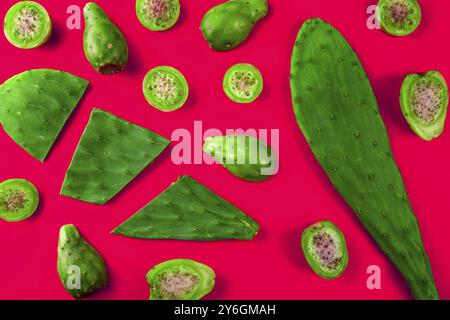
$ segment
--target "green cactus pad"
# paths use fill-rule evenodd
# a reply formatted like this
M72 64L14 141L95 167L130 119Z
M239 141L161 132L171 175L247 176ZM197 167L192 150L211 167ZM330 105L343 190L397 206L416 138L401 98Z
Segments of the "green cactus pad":
M169 140L149 130L133 124L100 109L93 109L89 122L78 145L71 163L66 175L61 192L62 195L90 203L99 204L104 204L118 193L146 167L158 157L169 144Z
M449 98L448 93L448 88L445 80L441 73L437 71L431 71L423 74L410 74L405 78L401 89L400 102L401 108L404 116L411 128L418 136L427 141L437 138L443 132L447 111Z
M14 4L8 11L4 20L4 33L9 42L15 46L22 49L30 49L39 47L46 43L50 37L52 32L52 23L49 15L45 8L37 2L31 1L21 1Z
M85 27L83 43L85 55L93 68L102 74L109 75L117 73L125 69L128 62L128 45L122 33L115 24L111 21L102 8L95 3L91 2L85 5L84 9Z
M179 18L180 14L180 0L136 0L136 14L138 18L142 25L150 30L155 31L163 31L171 28L175 25Z
M147 280L151 289L150 300L199 300L213 290L215 283L215 272L208 266L189 259L175 259L160 263L152 268L146 275Z
M233 101L239 103L251 103L259 97L263 89L263 79L259 70L253 65L245 63L233 65L226 73L223 82L223 88L227 96Z
M34 69L14 76L3 83L0 87L0 122L5 130L13 140L31 155L40 161L44 160L70 115L82 97L88 85L88 81L68 73L62 71L46 69Z
M209 155L226 168L231 173L238 178L253 182L259 182L264 181L271 177L275 172L276 164L271 162L274 158L271 149L264 141L252 136L244 135L228 135L226 136L214 136L206 138L203 147L203 151Z
M105 287L108 281L108 274L106 266L101 254L84 239L79 233L77 229L74 225L69 224L61 227L59 235L58 248L57 270L62 284L68 293L77 299L83 298Z
M210 241L229 239L251 240L257 233L260 228L255 221L240 210L186 174L143 208L115 229L112 233L135 238L158 239L168 239Z
M200 28L208 44L213 50L220 51L226 51L234 49L246 40L257 22L266 16L268 12L268 5L267 0L229 0L209 10L203 17Z
M438 297L428 257L423 246L419 228L413 212L398 168L393 158L386 129L379 112L378 105L369 80L355 52L339 32L326 22L320 19L310 19L304 23L298 35L293 52L291 67L291 88L294 109L298 123L313 152L335 187L357 215L361 222L404 276L417 299L437 299Z
M0 218L10 222L16 222L24 220L30 217L37 209L39 201L39 195L35 186L29 181L22 179L10 179L0 183Z
M414 32L421 22L422 14L420 6L417 0L380 0L377 7L377 18L383 31L388 34L394 36L406 36Z
M348 264L348 253L344 236L337 226L329 221L322 221L313 225L304 230L301 240L301 245L305 258L312 269L320 276L327 279L333 279L339 277L345 270Z

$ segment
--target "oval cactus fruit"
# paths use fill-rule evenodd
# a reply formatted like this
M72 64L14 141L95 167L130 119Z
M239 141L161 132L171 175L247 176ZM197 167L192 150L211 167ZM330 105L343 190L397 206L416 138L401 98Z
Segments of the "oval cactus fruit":
M412 130L421 138L428 141L439 136L443 132L444 124L446 118L449 98L448 93L448 88L445 80L439 71L431 71L423 74L410 74L404 79L400 96L400 104L404 116Z
M223 82L223 88L227 96L233 101L239 103L251 103L259 97L263 89L263 79L259 70L251 64L242 63L232 66L226 73Z
M388 34L394 36L406 36L414 32L421 22L422 14L420 6L417 0L380 0L377 9L377 18L383 31Z
M104 288L108 281L108 275L105 263L100 253L87 242L79 233L76 227L72 223L61 227L59 235L58 248L58 255L57 268L60 279L67 292L77 299L83 298L97 290Z
M143 82L143 93L148 103L159 110L167 112L176 110L182 107L188 98L189 92L189 87L185 78L181 72L174 68L167 66L159 66L149 71L146 75Z
M301 238L301 245L306 260L312 269L320 276L327 279L333 279L339 277L346 269L348 262L348 253L346 245L345 237L335 224L329 221L323 221L312 225L306 229L304 231Z
M215 272L208 266L192 260L184 259L174 259L159 264L155 266L147 273L146 277L151 290L150 300L198 300L211 292L215 284Z
M39 47L46 43L50 37L52 32L52 23L49 15L45 8L37 2L31 1L20 1L13 5L8 11L4 20L4 33L9 42L16 47L23 49L30 49Z
M22 179L10 179L0 183L0 218L9 222L16 222L24 220L30 217L37 209L39 201L39 195L35 186L29 181Z
M246 40L256 23L267 15L268 11L268 7L267 0L230 0L209 10L205 15L202 20L200 28L204 37L212 49L218 51L227 51L237 47Z
M213 158L219 163L223 165L231 174L241 179L253 182L261 182L266 180L275 174L277 166L275 162L277 160L270 147L262 140L252 136L246 135L228 135L226 136L215 136L207 137L204 144L203 151Z
M179 0L136 0L136 14L139 20L143 26L150 30L155 31L163 31L169 29L175 25L179 18L180 14L180 4Z
M86 57L95 70L105 75L109 75L117 73L123 70L127 64L128 60L128 45L123 35L116 25L111 21L103 10L97 4L90 2L85 5L84 10L85 23L84 40L84 50Z

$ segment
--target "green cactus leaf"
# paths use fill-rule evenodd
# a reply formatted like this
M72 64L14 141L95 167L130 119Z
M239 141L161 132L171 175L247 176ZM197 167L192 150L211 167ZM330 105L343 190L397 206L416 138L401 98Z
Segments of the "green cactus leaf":
M88 85L88 81L68 73L62 71L47 69L37 69L24 72L14 76L3 83L0 87L0 121L5 131L15 142L36 159L44 161L71 113L78 104Z
M143 208L115 229L112 233L135 238L158 239L168 239L210 241L228 239L235 239L250 240L257 234L259 227L255 221L236 207L228 202L200 183L189 176L185 175L172 185Z
M149 130L133 124L100 109L93 109L89 122L77 147L71 164L67 172L61 192L62 195L74 198L83 201L96 204L104 204L118 193L146 167L156 159L169 144L169 140Z

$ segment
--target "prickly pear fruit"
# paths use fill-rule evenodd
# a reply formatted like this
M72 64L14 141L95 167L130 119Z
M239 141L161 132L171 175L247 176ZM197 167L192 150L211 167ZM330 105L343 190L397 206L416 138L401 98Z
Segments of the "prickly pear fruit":
M259 70L253 65L246 63L239 63L241 64L236 64L229 68L224 77L223 86L224 91L231 100L238 103L251 103L259 97L263 89L263 79Z
M267 0L229 0L209 10L202 19L200 30L201 29L204 37L211 48L217 51L227 51L237 47L246 40L256 23L267 15L268 11L268 7Z
M39 194L35 186L29 181L22 179L10 179L0 183L0 218L9 222L16 222L24 220L30 217L37 209L39 201Z
M172 28L178 20L180 13L180 0L136 0L136 14L141 24L150 30L155 31L163 31Z
M47 69L34 69L14 76L3 83L0 87L0 122L4 129L15 142L36 159L44 161L71 113L78 104L88 85L88 81L63 71Z
M399 37L408 35L414 32L420 24L422 16L421 8L417 0L380 0L378 4L376 14L381 27L384 32L390 35Z
M441 73L437 71L431 71L423 74L410 74L404 79L401 90L400 99L401 108L404 116L411 128L418 136L427 141L437 138L443 131L447 112L449 98L448 93L448 88L445 80Z
M417 299L437 299L438 295L428 258L423 245L417 221L410 205L401 175L392 155L387 133L369 80L356 54L339 32L326 22L320 19L310 19L304 23L298 35L293 52L291 67L291 89L294 108L298 123L313 152L335 187L354 211L364 226L404 276Z
M105 75L109 75L117 73L123 70L127 64L128 60L128 45L122 33L101 8L96 3L90 2L85 5L84 10L85 23L84 40L84 50L86 57L95 70Z
M327 279L333 279L339 277L346 269L348 262L348 253L344 236L337 226L329 221L323 221L314 224L304 230L301 239L301 245L305 258L312 269L320 276Z
M77 229L74 225L69 224L61 227L59 235L58 248L58 255L57 268L60 279L67 292L77 299L85 297L93 292L106 287L108 280L108 273L103 259L99 252L86 241L79 233Z
M227 135L225 136L215 136L207 137L203 146L203 151L209 155L226 168L231 173L238 178L253 182L259 182L264 181L274 174L277 167L277 160L275 155L264 141L255 137L247 135Z
M77 147L70 166L67 171L61 192L62 195L90 203L99 204L104 204L119 192L145 168L156 159L169 144L169 140L145 128L133 124L105 111L95 108L92 112L89 122Z
M146 275L147 280L151 289L150 300L198 300L211 292L215 284L215 272L208 266L189 259L175 259L160 263L152 268Z
M251 240L257 233L260 226L251 218L239 209L228 202L200 183L185 174L147 205L115 229L112 233L134 238L191 240L202 241L211 241L229 239Z

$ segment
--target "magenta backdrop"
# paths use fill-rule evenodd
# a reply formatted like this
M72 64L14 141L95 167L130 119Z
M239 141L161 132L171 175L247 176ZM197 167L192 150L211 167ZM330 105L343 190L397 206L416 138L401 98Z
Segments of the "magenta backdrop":
M1 83L14 74L33 68L57 68L84 77L91 82L90 89L74 113L45 163L41 164L22 150L2 130L0 134L1 165L0 180L19 177L31 180L41 192L40 211L27 221L12 224L0 221L0 299L70 299L61 286L56 269L58 231L61 225L72 222L104 256L110 272L110 286L92 297L98 299L147 299L149 291L144 275L155 263L174 258L191 258L210 265L217 273L216 287L209 299L410 299L409 290L399 274L375 244L329 182L311 153L295 121L290 100L289 71L291 50L298 29L305 19L318 16L327 20L341 30L360 56L374 87L391 140L395 156L402 171L412 204L418 217L441 297L450 299L450 264L448 245L444 240L450 224L449 180L450 135L446 131L437 141L425 142L413 134L402 117L398 102L398 96L403 77L408 73L438 69L450 80L449 44L443 37L450 32L448 15L450 4L447 0L421 1L424 17L420 29L411 37L397 39L366 27L366 8L376 0L328 1L270 0L270 14L256 28L246 43L232 52L218 53L208 48L199 29L202 14L221 0L182 0L182 13L179 23L170 31L155 33L142 27L135 16L134 1L104 0L98 1L123 32L130 46L130 62L126 71L118 75L106 77L95 72L84 57L82 46L82 30L67 30L66 25L66 9L70 4L85 5L81 0L41 0L53 19L55 30L50 42L40 49L26 51L14 48L0 35L0 50L3 62L0 73ZM255 184L236 179L219 166L197 165L176 166L171 162L169 150L106 206L96 206L59 196L59 191L74 150L94 106L100 107L170 138L172 131L178 128L192 129L194 120L203 120L203 128L279 128L281 139L281 166L279 174L265 183ZM261 231L253 241L227 241L211 243L136 240L109 234L112 229L148 202L182 174L189 174L241 208L260 223ZM331 281L321 279L312 272L303 258L299 243L301 230L321 219L330 219L340 227L347 238L350 260L347 271L338 279ZM191 92L187 105L173 113L163 113L149 106L141 93L141 82L147 70L159 65L171 65L181 70L189 81ZM265 79L265 89L261 98L251 105L237 105L227 99L221 89L222 77L229 66L239 62L249 62L259 67ZM380 265L382 273L382 289L370 291L366 286L368 265ZM15 0L1 0L0 13L2 18Z

